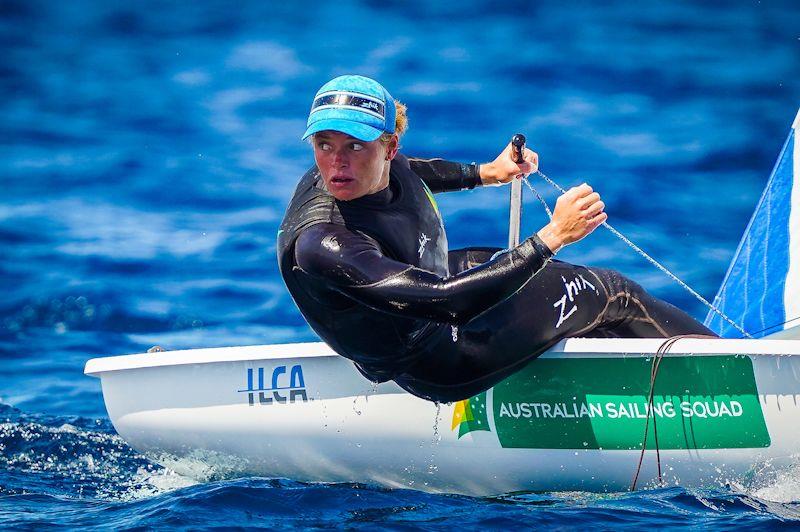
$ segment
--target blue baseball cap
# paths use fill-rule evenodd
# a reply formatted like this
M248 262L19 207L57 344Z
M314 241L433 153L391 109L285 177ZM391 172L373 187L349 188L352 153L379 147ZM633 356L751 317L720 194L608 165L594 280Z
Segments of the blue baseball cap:
M307 122L307 128L302 138L304 140L315 133L326 130L342 132L365 142L373 141L379 138L383 132L394 133L396 112L394 100L387 90L375 80L360 75L345 75L333 79L322 86L315 96Z

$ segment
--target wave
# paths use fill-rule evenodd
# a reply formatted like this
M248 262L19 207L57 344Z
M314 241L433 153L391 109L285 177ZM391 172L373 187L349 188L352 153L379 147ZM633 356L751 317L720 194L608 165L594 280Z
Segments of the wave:
M653 526L765 526L800 520L800 486L796 469L773 479L770 484L757 487L732 486L710 490L688 490L677 487L639 491L632 493L598 494L578 492L550 493L516 493L483 498L384 488L352 483L305 483L282 479L236 478L236 464L200 456L174 461L168 467L158 466L129 447L115 432L108 419L30 414L0 403L0 522L5 526L77 526L132 527L256 525L266 527L303 527L442 526L494 527L519 526L611 526L618 528Z

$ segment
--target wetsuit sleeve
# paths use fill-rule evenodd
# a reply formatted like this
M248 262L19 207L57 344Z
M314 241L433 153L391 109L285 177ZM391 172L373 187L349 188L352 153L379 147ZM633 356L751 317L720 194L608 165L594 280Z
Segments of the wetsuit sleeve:
M407 158L412 171L419 176L434 193L461 190L472 189L481 184L480 177L477 164L465 164L438 159Z
M296 267L352 299L380 311L406 317L430 320L458 325L468 321L503 301L522 287L545 265L552 254L545 244L536 237L529 238L515 248L501 253L492 260L448 278L442 278L431 272L391 259L383 254L377 242L367 236L334 224L319 224L306 229L297 239L295 247Z

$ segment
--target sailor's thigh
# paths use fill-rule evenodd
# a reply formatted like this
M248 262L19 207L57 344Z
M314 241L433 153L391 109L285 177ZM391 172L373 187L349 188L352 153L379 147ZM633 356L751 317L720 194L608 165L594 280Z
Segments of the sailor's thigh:
M588 268L555 261L549 264L515 294L458 329L452 335L440 336L435 346L431 346L430 355L416 368L420 375L426 373L432 378L454 382L466 382L476 379L497 380L515 371L524 364L563 338L579 334L596 326L607 302L607 294L596 276Z
M465 338L472 331L489 327L501 333L494 336L496 341L520 341L513 338L517 335L527 337L535 346L540 342L552 344L552 340L579 334L597 326L608 301L607 284L602 279L605 272L559 261L552 261L514 295L468 324L465 328Z

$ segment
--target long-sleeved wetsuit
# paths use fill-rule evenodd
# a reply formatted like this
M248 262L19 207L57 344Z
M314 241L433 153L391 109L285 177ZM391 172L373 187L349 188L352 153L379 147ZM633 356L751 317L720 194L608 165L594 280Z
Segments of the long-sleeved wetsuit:
M279 233L278 251L281 271L292 296L313 329L340 354L354 361L361 372L374 381L394 380L409 392L431 400L450 401L469 397L497 383L561 339L568 336L660 337L692 333L713 334L680 310L647 294L640 286L614 271L578 266L553 260L551 251L535 235L511 250L477 248L448 252L444 229L432 192L472 188L480 183L476 166L437 160L408 159L400 154L391 164L390 185L380 192L350 201L338 201L326 191L318 169L312 168L300 181Z

